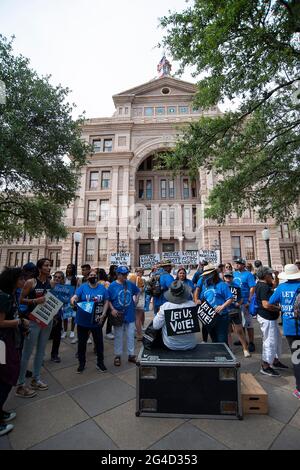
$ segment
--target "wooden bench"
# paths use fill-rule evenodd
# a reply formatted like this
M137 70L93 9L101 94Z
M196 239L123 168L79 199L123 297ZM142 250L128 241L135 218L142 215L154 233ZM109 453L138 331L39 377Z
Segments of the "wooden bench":
M241 390L242 396L243 414L268 414L268 394L257 381L253 375L249 373L241 373Z

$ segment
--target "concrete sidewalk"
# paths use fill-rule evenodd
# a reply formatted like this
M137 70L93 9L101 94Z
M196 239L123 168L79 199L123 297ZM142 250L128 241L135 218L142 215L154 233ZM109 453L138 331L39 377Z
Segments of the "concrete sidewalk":
M71 345L69 338L62 342L60 353L62 361L59 365L49 362L51 343L49 341L42 377L49 383L49 391L39 392L37 397L28 400L16 397L13 390L5 408L17 410L14 430L7 436L0 438L0 449L50 449L102 450L135 449L176 450L227 449L277 449L300 450L300 401L291 395L295 385L291 368L279 378L270 378L259 374L261 344L259 328L256 324L256 336L257 352L248 360L241 357L241 348L235 348L234 352L242 362L242 372L252 372L269 394L270 411L268 416L245 416L243 421L232 421L185 419L135 418L135 365L128 363L125 354L121 368L114 367L113 341L105 340L105 363L109 372L104 374L95 369L96 361L92 345L88 345L87 368L82 375L76 374L77 362L75 357L76 345ZM281 360L291 367L290 356L287 344L284 339L284 353Z

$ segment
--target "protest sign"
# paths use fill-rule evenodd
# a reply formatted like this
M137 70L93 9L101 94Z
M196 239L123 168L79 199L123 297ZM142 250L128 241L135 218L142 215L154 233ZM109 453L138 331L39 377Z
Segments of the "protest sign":
M181 264L184 265L198 265L199 261L199 255L198 251L194 251L191 250L187 251L183 251L181 255Z
M167 331L168 336L173 336L189 334L193 333L200 332L200 328L197 313L197 307L179 308L181 307L164 311Z
M57 284L51 291L62 303L63 301L63 319L67 319L73 317L75 317L75 312L72 308L70 304L71 299L75 293L75 286L67 285L63 285Z
M110 257L110 264L116 265L119 266L121 265L128 266L130 265L130 257L131 259L130 253L126 252L122 252L120 253L112 253Z
M43 304L39 304L29 315L30 320L34 321L39 324L40 327L43 328L47 327L54 317L59 311L64 304L55 296L51 292L47 292L45 296L45 301Z
M159 263L160 259L160 255L158 254L148 254L146 255L141 255L140 258L140 267L144 269L151 269L155 264Z
M181 265L182 252L180 251L176 251L174 252L163 252L162 254L162 258L165 259L170 260L172 264L177 265Z
M213 264L215 265L220 264L220 250L200 250L199 253L199 262L206 261L209 263Z
M197 308L197 312L198 318L203 324L204 325L208 327L213 327L215 323L217 315L218 315L214 308L206 301L203 301Z

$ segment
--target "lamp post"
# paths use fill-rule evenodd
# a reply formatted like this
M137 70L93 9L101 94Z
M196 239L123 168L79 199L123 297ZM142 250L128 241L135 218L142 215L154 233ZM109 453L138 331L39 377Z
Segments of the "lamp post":
M78 251L79 245L81 242L82 238L82 234L80 232L76 232L74 233L75 251L75 275L77 275L78 256Z
M268 265L270 268L272 264L271 260L270 245L270 232L268 228L266 226L265 228L262 232L262 237L263 239L266 243L267 251L268 261Z

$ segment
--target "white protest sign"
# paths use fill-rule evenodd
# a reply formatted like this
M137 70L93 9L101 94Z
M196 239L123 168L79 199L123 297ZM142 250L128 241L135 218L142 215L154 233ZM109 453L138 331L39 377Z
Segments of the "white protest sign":
M218 264L220 264L220 250L200 250L199 253L199 262L206 261L209 263L217 265Z
M128 266L130 265L130 260L131 258L130 253L126 252L122 252L120 253L112 253L110 257L110 264L116 265L119 266L121 265Z
M6 363L6 346L4 342L0 340L0 363L1 365L5 365Z
M144 269L150 269L156 264L160 262L160 255L158 254L149 254L145 255L141 255L140 258L140 267Z
M31 312L29 316L30 320L34 321L40 325L43 328L47 327L54 317L59 311L64 304L59 299L49 292L45 296L45 303L37 305L37 307Z
M194 250L190 250L188 251L183 251L182 253L181 260L181 264L184 265L198 265L199 261L199 255L198 251Z
M177 251L175 252L163 252L162 254L162 258L165 259L170 260L172 264L177 265L181 265L182 252L181 251Z

